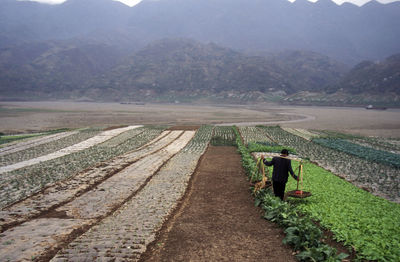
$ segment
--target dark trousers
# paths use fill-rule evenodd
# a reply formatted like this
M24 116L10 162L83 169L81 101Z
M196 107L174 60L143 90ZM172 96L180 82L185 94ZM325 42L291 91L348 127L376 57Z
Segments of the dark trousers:
M278 181L273 181L273 185L274 195L278 197L282 200L284 199L284 196L286 183L276 182Z

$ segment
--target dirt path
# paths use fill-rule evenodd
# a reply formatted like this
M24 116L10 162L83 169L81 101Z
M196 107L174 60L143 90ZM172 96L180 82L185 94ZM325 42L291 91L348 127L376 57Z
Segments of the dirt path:
M181 206L166 224L157 239L142 257L141 261L255 261L259 260L266 261L296 261L290 248L282 244L283 232L274 224L268 222L261 217L260 210L253 206L254 201L249 193L248 183L240 163L240 157L234 147L214 147L210 146L200 163L196 173L195 173L185 199Z

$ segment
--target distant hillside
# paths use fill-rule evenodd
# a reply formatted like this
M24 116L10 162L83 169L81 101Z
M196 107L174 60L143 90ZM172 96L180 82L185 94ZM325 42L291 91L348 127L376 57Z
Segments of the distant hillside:
M327 56L318 53L307 51L301 51L297 50L295 51L286 51L267 57L274 65L274 67L280 68L285 74L286 79L293 84L293 88L298 92L303 91L317 92L326 91L327 87L335 83L345 75L350 69L350 67Z
M340 81L336 88L340 88L345 91L354 94L365 93L378 95L391 94L389 93L400 95L400 53L395 55L391 56L384 60L379 62L365 61L360 63L347 73L345 77Z
M287 51L272 55L250 55L211 43L207 44L188 39L166 39L154 42L125 58L125 52L108 45L85 43L50 41L38 43L29 43L0 49L0 99L29 99L61 99L111 101L194 102L194 101L248 103L268 101L279 101L298 104L349 105L379 104L383 105L398 106L400 94L400 55L394 55L380 62L365 61L350 69L345 65L319 53L304 51Z
M346 66L320 54L300 51L287 51L271 57L251 56L213 44L205 44L187 39L164 39L153 43L124 59L122 54L106 45L66 45L55 42L47 42L43 44L32 44L0 50L0 89L3 97L16 97L16 93L22 98L73 98L85 97L102 100L155 100L159 99L167 101L184 100L194 100L199 98L216 96L228 99L249 101L256 98L261 100L278 98L304 90L324 91L327 85L332 85L346 73Z
M376 106L393 107L400 107L400 53L378 62L366 61L360 63L347 72L347 74L338 80L335 84L326 86L326 92L313 92L309 90L305 90L289 96L285 97L282 101L290 103L309 105L352 105L365 106L371 104Z
M104 94L110 94L114 97L137 100L163 96L180 99L194 99L217 96L222 98L234 100L269 99L299 92L304 88L321 91L328 85L333 83L346 72L343 65L329 58L315 53L299 52L288 52L269 58L258 56L250 56L213 44L205 44L185 39L166 39L152 44L128 58L124 62L102 77L94 79L85 89L91 90L87 96L99 95L104 100Z
M69 98L73 90L79 89L83 87L83 83L111 69L118 62L121 57L121 53L117 50L109 46L96 44L77 45L54 42L44 42L46 43L22 44L17 46L0 49L0 99L9 99L40 99Z
M170 39L155 42L128 58L124 62L102 77L94 80L87 88L92 89L103 89L100 94L113 92L113 96L136 99L147 98L166 95L170 96L174 94L178 97L186 96L193 97L205 96L209 97L216 94L241 93L256 91L264 93L270 91L279 91L292 93L295 91L279 69L275 67L264 58L247 56L235 51L212 44L203 44L191 40L179 39Z

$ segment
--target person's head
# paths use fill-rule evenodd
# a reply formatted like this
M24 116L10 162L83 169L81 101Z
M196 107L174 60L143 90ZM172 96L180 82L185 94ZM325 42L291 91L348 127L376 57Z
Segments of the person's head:
M282 155L288 156L289 154L288 150L286 149L282 149L281 154Z

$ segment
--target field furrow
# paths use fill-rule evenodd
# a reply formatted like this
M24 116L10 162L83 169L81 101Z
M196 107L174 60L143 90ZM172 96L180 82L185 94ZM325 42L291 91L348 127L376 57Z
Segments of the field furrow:
M48 255L58 249L64 244L84 232L93 225L105 217L118 208L144 187L149 180L168 160L179 152L193 137L196 132L192 131L183 132L181 131L170 131L171 136L176 138L172 141L165 139L169 134L160 139L167 143L167 146L145 156L131 165L107 179L91 190L79 196L74 200L43 216L26 222L18 226L5 231L0 236L0 241L6 248L2 248L0 254L0 261L20 261L36 259L43 260L47 260Z
M144 146L134 151L100 164L90 169L79 173L71 179L59 182L45 189L44 191L6 208L0 211L0 231L13 225L19 224L65 203L82 194L109 177L142 158L159 150L165 147L175 140L180 134L180 132L176 132L164 131L161 135Z
M0 167L0 174L13 171L22 168L40 163L46 161L54 159L83 150L106 141L120 134L129 130L137 128L142 126L130 126L128 127L115 129L106 131L94 137L88 139L80 143L68 147L47 155L28 160L24 161L11 165Z

